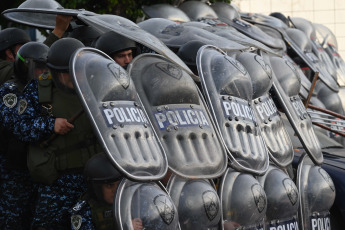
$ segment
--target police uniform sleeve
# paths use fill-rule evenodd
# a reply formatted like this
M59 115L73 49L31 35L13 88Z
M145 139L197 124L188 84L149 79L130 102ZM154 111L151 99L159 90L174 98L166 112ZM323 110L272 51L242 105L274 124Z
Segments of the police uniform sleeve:
M13 134L20 140L27 142L33 142L45 139L49 136L54 133L55 118L50 116L45 115L41 115L41 106L38 101L37 81L31 81L24 91L23 101L24 100L26 104L18 113L20 115L15 118L17 118L13 127Z
M71 210L69 210L71 217L71 229L74 230L92 230L96 229L92 222L91 208L85 200L82 200L77 203Z
M43 43L48 46L50 47L55 41L59 40L59 37L53 33L50 33L46 39Z

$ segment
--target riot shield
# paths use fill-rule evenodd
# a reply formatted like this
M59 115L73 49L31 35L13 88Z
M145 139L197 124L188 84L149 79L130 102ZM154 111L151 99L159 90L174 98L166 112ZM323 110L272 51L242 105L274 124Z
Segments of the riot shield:
M260 184L252 175L235 171L229 167L225 174L222 178L221 183L218 189L218 193L221 201L224 223L223 221L224 230L240 229L247 230L264 230L264 220L267 208L267 198L264 190Z
M179 9L180 9L187 14L192 21L197 21L201 19L210 18L218 18L217 13L210 7L204 2L198 1L186 1L179 5Z
M143 30L147 31L152 34L158 38L166 45L171 48L177 49L189 41L194 40L200 41L206 44L214 45L221 48L225 50L242 50L250 48L240 44L229 40L225 38L209 32L203 29L196 27L187 27L183 24L179 24L170 20L162 18L152 18L139 23L138 24Z
M133 225L137 222L141 222L143 229L160 230L179 230L179 216L176 207L168 194L161 185L151 182L144 183L134 182L123 178L117 189L116 195L114 198L114 214L117 227L116 229L125 230L134 230Z
M314 132L311 120L298 94L301 87L300 80L294 67L292 64L281 58L277 57L269 57L271 58L264 57L267 62L270 63L274 73L272 76L273 80L273 84L272 91L277 102L284 111L291 125L292 126L306 151L315 164L322 164L323 160L320 144Z
M92 27L101 32L105 32L112 31L126 37L139 43L166 57L171 61L178 65L190 74L193 78L198 79L187 66L179 57L161 42L161 41L151 34L147 32L128 19L114 15L101 15L91 12L86 12L83 10L60 9L56 2L51 0L53 3L48 9L42 8L42 0L27 0L28 3L32 1L37 3L34 4L35 8L16 8L4 11L3 15L9 19L23 24L44 28L53 29L55 25L55 18L57 14L71 15L78 19L82 22ZM25 11L25 14L21 13Z
M2 14L6 19L22 24L34 27L46 29L54 29L56 22L56 15L67 15L76 17L79 14L91 15L95 15L95 13L81 9L80 10L72 9L65 9L57 2L53 0L44 0L46 1L38 0L27 0L21 4L18 8L8 9L2 12Z
M269 168L269 169L265 175L258 178L258 180L264 189L267 197L267 208L265 221L266 223L266 229L283 229L298 230L298 221L297 214L298 216L299 198L299 194L296 186L294 182L290 179L286 173L276 167L272 165Z
M227 159L226 152L220 141L217 131L196 85L190 76L183 70L160 55L154 54L144 54L135 58L128 67L129 73L135 84L139 96L158 135L167 155L169 167L174 173L187 178L213 178L222 175L226 169L227 165Z
M190 19L183 11L178 8L168 4L158 4L147 6L142 6L142 9L145 14L150 18L164 18L177 22L186 22L190 21Z
M264 62L263 58L255 53L244 52L237 55L236 58L247 70L252 80L253 90L253 108L257 115L257 122L261 129L261 133L267 147L270 158L278 167L285 167L291 163L293 159L293 147L289 136L279 115L280 115L274 102L269 93L269 91L272 85L272 70L270 66Z
M217 2L211 5L212 9L217 13L219 19L224 22L233 27L247 36L256 40L266 45L271 48L277 49L281 49L285 47L285 45L282 41L271 36L265 33L259 28L241 19L241 18L237 11L234 7L229 4L222 2Z
M296 183L300 192L300 205L299 209L300 229L311 230L331 229L330 215L329 211L334 202L336 193L334 185L332 180L326 171L320 167L315 165L308 156L304 154L298 166L297 173L297 181Z
M205 20L203 20L199 22L192 21L194 22L187 22L182 24L185 26L189 26L198 27L202 29L206 30L221 37L223 37L230 40L245 46L248 47L254 47L262 50L269 53L274 54L273 50L268 47L265 45L255 40L250 38L239 32L234 28L224 23L217 19L204 19ZM217 47L219 47L218 44Z
M164 56L174 63L178 65L191 75L192 77L197 78L182 60L173 52L161 41L151 34L142 29L131 21L125 18L119 16L113 15L104 15L86 16L81 14L78 15L78 19L100 31L103 32L113 31L119 34L135 41L143 45Z
M319 65L320 61L312 51L310 42L307 36L303 32L299 30L294 28L290 28L280 20L276 18L259 14L248 14L243 18L247 21L269 27L273 29L278 31L282 36L291 49L299 56L314 73L319 71L319 76L320 80L324 82L329 88L338 93L339 88L335 80L323 67Z
M138 98L134 84L124 69L117 64L108 56L99 50L91 48L80 48L71 59L70 71L76 91L93 126L96 134L105 152L114 165L125 175L129 178L136 180L155 180L160 179L167 173L167 159L163 149L147 118L143 107Z
M203 179L185 179L173 174L167 186L167 189L177 209L179 214L180 226L182 230L192 230L196 229L201 230L216 230L221 229L221 208L220 201L214 186L211 185L210 181Z
M257 123L256 115L252 107L252 102L253 92L251 79L247 71L241 63L230 57L221 50L212 46L204 46L198 50L197 63L198 70L206 100L209 106L213 118L216 122L217 127L221 134L223 142L224 142L230 159L231 166L237 170L257 174L257 175L264 174L268 167L268 155L265 143L262 137L260 128Z

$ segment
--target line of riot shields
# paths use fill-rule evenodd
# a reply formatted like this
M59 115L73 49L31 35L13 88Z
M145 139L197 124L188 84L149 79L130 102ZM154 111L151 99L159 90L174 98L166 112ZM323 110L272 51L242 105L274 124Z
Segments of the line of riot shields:
M342 149L343 137L331 130L343 131L343 118L337 118L334 114L344 115L345 63L337 52L337 45L331 32L323 27L300 18L290 18L285 22L275 17L249 13L240 13L231 5L224 3L207 4L197 1L186 1L178 7L162 4L142 7L148 19L137 24L116 15L99 15L87 11L56 8L20 7L4 11L3 15L10 20L41 28L52 28L55 20L34 21L32 20L58 14L72 15L75 21L91 26L101 32L113 31L129 38L153 51L138 55L125 70L101 51L90 47L79 49L72 58L70 68L77 93L100 141L109 159L125 177L119 185L114 204L114 214L118 229L132 229L131 219L141 218L144 229L214 229L325 230L331 229L330 210L336 198L336 187L328 173L321 166L324 160L322 147L332 142L337 150ZM188 57L184 59L177 55L189 44L197 42L197 50L184 50ZM291 165L297 151L301 156L295 171ZM310 94L313 107L306 109L305 101ZM333 116L314 108L317 107L333 111ZM320 74L313 89L311 84L316 73ZM321 128L314 123L325 124L329 129ZM299 149L294 143L297 139Z

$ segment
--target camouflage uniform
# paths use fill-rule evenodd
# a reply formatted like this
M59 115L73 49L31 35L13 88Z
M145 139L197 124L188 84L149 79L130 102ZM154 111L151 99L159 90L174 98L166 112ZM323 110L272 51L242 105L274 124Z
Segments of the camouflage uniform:
M0 88L0 96L2 99L0 102L0 121L2 138L1 139L0 168L0 223L0 229L28 229L31 221L31 209L33 197L36 190L36 186L32 181L26 166L26 144L19 141L13 136L12 131L18 112L25 110L25 101L22 100L21 93L23 86L14 81L3 84Z
M71 229L76 230L94 230L95 228L94 224L92 222L92 215L91 208L87 202L88 201L83 200L81 201L80 201L69 211L71 215Z
M116 229L113 214L113 204L106 204L103 202L99 202L90 196L89 194L85 193L81 198L81 200L71 209L69 211L71 215L71 226L73 230L87 230L91 229L104 230L111 230Z
M46 229L65 229L70 228L70 220L68 211L75 203L81 195L82 193L86 191L86 187L82 173L82 168L73 168L65 170L58 170L58 178L50 184L39 183L33 219L31 226L32 229L36 229L40 227ZM25 95L28 105L21 118L14 127L14 132L21 140L28 141L33 141L33 138L40 140L50 134L54 127L55 118L51 116L47 116L46 112L39 101L39 81L34 80L25 88ZM56 96L59 90L52 85L52 96L53 100L60 100L60 96ZM51 142L53 146L55 142L69 135L70 133L63 136L59 136ZM36 149L39 148L37 144L30 144L28 162L30 162L30 151L33 145ZM37 180L30 168L29 168L35 182ZM83 121L87 120L85 113L82 119ZM68 97L77 98L76 94ZM47 150L41 147L41 151L45 151ZM78 129L76 126L71 132ZM79 108L77 103L74 107ZM101 151L100 147L96 150ZM86 127L80 125L77 127ZM60 148L55 145L54 147ZM66 150L68 153L70 150Z

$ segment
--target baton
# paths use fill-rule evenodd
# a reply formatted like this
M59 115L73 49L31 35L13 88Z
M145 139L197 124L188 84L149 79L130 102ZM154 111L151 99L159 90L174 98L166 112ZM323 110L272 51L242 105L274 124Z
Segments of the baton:
M304 105L306 109L308 108L310 100L312 96L313 91L315 87L317 79L318 79L319 73L320 72L316 72L312 83L311 90L310 88L309 93Z
M48 147L50 142L54 140L59 134L55 133L53 134L46 140L40 143L40 147L43 148L44 148ZM70 118L67 121L72 124L74 123L74 121L82 115L84 111L82 108L80 111L75 114Z

